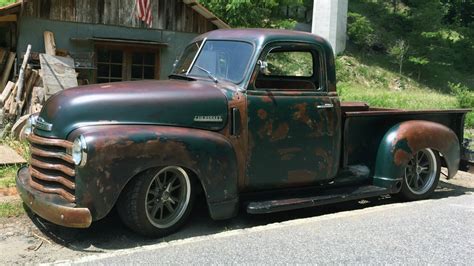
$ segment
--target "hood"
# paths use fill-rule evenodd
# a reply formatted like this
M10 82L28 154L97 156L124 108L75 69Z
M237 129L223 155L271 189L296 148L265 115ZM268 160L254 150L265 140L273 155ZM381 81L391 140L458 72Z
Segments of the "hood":
M88 85L64 90L53 96L46 102L38 117L38 123L51 125L51 130L42 130L40 124L35 129L35 133L45 137L66 138L70 132L82 126L110 124L136 124L165 125L196 128L207 130L219 130L224 127L227 119L227 100L223 90L219 89L217 84L205 81L166 80L168 81L141 81Z

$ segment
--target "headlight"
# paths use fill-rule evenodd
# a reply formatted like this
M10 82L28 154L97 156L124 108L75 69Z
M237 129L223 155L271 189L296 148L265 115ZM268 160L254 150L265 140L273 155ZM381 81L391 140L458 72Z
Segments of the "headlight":
M87 154L86 152L87 148L85 139L82 135L78 137L74 140L74 141L71 153L73 161L74 161L75 165L80 166L78 165L83 166L86 162L87 158Z
M37 117L33 115L31 115L27 120L25 125L24 128L23 132L25 136L27 136L32 133L33 129L34 124L35 126L36 119Z

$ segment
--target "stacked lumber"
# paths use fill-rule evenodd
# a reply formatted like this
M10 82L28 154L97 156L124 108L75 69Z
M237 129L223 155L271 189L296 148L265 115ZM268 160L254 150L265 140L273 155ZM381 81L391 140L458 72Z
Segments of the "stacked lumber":
M69 88L78 86L77 75L75 68L74 60L68 55L67 51L56 48L53 32L44 32L45 50L46 53L31 53L31 45L28 46L22 62L16 82L8 81L15 57L15 53L2 52L0 47L0 60L6 61L3 74L4 75L0 76L0 104L3 108L3 125L6 122L18 125L24 124L25 118L32 114L40 111L45 101L51 96L59 91ZM30 61L40 61L40 69L34 69L27 63ZM5 81L4 86L1 82Z
M24 115L30 114L42 107L40 107L44 102L44 92L40 91L43 89L40 86L42 82L39 71L30 67L27 63L29 55L28 51L32 50L29 45L23 61L20 71L19 77L15 83L14 82L8 81L0 97L0 102L3 106L3 111L4 117L10 120L15 120Z

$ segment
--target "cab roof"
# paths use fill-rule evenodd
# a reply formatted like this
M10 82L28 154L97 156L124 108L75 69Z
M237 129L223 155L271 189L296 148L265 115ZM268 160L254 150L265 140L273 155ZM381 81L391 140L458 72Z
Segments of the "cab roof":
M252 43L259 47L261 47L268 43L276 41L297 41L316 44L320 45L326 52L331 51L332 55L332 49L329 43L323 38L317 35L305 32L288 30L274 29L221 29L208 32L197 37L195 41L206 39L211 40L233 40L244 41Z

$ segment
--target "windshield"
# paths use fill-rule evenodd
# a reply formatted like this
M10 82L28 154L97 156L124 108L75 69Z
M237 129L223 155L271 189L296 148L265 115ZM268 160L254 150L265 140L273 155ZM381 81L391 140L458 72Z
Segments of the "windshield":
M202 42L197 42L192 44L186 48L183 54L177 63L173 74L184 74L188 73L188 75L208 78L215 77L218 81L223 80L232 82L236 84L240 83L243 79L253 51L252 45L248 43L236 41L205 41L204 45L199 53L198 57L194 60L197 53Z

